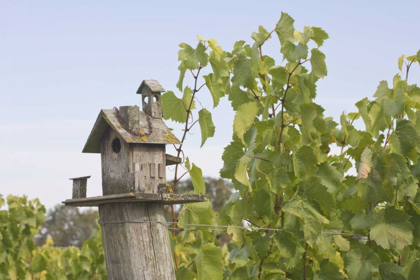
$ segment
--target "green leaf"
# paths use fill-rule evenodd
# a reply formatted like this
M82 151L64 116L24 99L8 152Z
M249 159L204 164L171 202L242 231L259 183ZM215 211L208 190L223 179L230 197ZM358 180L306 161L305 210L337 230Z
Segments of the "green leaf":
M405 101L405 95L403 90L397 90L396 93L396 98L392 99L388 97L384 97L382 100L383 111L385 116L391 116L396 117L400 116L403 111L404 111Z
M257 259L257 253L252 243L252 239L247 236L245 236L245 241L242 247L232 250L229 257L232 263L236 264L238 266L244 266L248 263L249 259Z
M253 198L255 209L259 216L261 217L265 216L270 217L273 210L274 206L273 198L271 197L270 193L263 189L259 189L261 190L256 191Z
M279 249L279 252L281 256L286 258L290 258L294 257L299 250L300 246L298 240L294 234L290 232L284 232L286 231L282 232L278 232L274 235L274 239L275 243Z
M313 139L311 133L314 127L313 122L317 115L317 113L316 108L314 104L301 104L300 107L302 123L301 129L302 133L302 139L304 144L308 144L312 143Z
M37 273L42 272L40 271L46 270L48 261L42 253L37 253L33 258L31 264L31 268L32 272Z
M202 173L202 170L193 163L191 168L189 161L189 159L187 157L186 164L185 163L187 169L188 169L194 188L194 193L199 194L205 194L205 190L206 190L205 184Z
M162 103L163 114L163 118L167 120L171 119L176 122L185 123L186 119L186 112L185 107L182 102L182 100L175 96L175 94L171 91L169 91L164 94L163 94L161 99Z
M312 148L308 146L303 146L298 149L296 153L293 154L293 161L294 171L295 175L302 178L310 174L311 169L317 164L317 158Z
M209 137L213 137L215 132L215 127L212 120L212 116L210 112L207 109L203 108L203 109L199 111L199 119L198 121L200 125L202 140L201 147L203 146L206 141Z
M302 200L294 200L292 201L288 201L283 204L281 208L283 212L289 213L298 217L302 220L302 224L305 238L308 244L312 246L318 237L321 233L324 225L329 223L329 220L322 215L314 208L308 203Z
M380 260L378 256L371 249L364 247L359 249L353 249L346 253L344 260L345 264L345 268L350 280L373 280L373 273L378 271L378 268L380 264Z
M374 213L375 212L371 211L366 215L365 213L361 212L357 213L349 222L351 226L354 230L363 230L368 228L373 218Z
M315 177L311 177L306 181L302 181L301 185L301 189L303 189L303 195L308 201L312 201L317 203L326 214L329 214L330 212L334 212L335 208L335 202L332 194L328 192L326 187L321 184L321 180Z
M308 42L314 35L314 33L311 27L305 25L303 33L298 30L295 30L294 33L295 40L302 44L306 46Z
M416 260L411 266L411 268L407 278L407 280L416 280L420 279L420 261L418 260Z
M210 225L212 224L213 212L211 202L207 201L206 202L194 203L189 204L185 204L183 208L183 213L179 221L179 226L183 228L196 228L188 224L199 224ZM182 237L186 242L194 240L194 232L186 230L182 232ZM199 227L198 230L210 232L210 227Z
M265 41L270 35L270 34L263 26L259 26L258 31L259 32L253 32L252 34L252 38L261 45L265 42Z
M313 34L315 34L310 38L319 46L317 47L321 47L326 39L330 38L329 37L327 33L325 31L318 27L312 27Z
M205 46L200 42L199 42L196 49L193 48L189 45L185 43L182 43L179 45L181 48L178 53L178 60L184 62L185 67L188 69L192 70L197 69L201 66L204 67L207 65L208 61L208 55L207 55Z
M254 102L250 102L239 106L238 110L235 115L234 120L233 129L236 135L243 141L243 137L244 135L252 125L259 111L258 104Z
M327 162L325 162L318 167L317 176L320 177L322 184L327 188L330 193L336 193L339 189L340 184L344 179L344 177L342 173L338 171L335 167L331 165Z
M210 57L209 61L213 70L215 76L219 78L220 77L229 77L229 66L225 59L224 60L224 55L214 51L210 52Z
M242 86L246 88L253 89L254 89L255 79L253 75L252 76L251 65L251 61L246 57L241 57L237 58L234 64L233 74L232 81L234 87L238 87Z
M327 75L327 69L325 61L325 56L322 52L317 49L312 49L311 52L311 56L310 60L312 69L312 72L316 77L321 78L322 78Z
M277 24L275 30L279 38L280 42L282 45L286 42L288 41L293 42L294 40L294 30L295 30L293 25L294 23L294 19L290 17L287 13L282 12L279 20Z
M179 80L178 81L176 85L179 90L182 91L183 91L183 83L185 76L186 71L187 69L184 62L182 61L179 66L178 69L180 72Z
M402 267L401 267L394 263L383 263L379 266L379 270L381 277L382 280L405 280L405 277L403 277L402 272ZM417 279L419 278L414 278Z
M245 153L243 150L243 144L239 141L232 141L225 149L223 155L222 154L222 159L224 162L223 168L220 171L220 176L223 178L230 179L234 179L235 170L238 162L239 160Z
M385 249L403 249L407 245L411 245L413 240L413 236L412 232L413 228L412 224L409 221L410 217L402 211L398 210L393 207L387 207L386 209L376 213L374 218L371 224L370 236L377 244Z
M395 132L391 134L390 143L393 152L399 153L404 156L408 155L415 147L418 140L418 136L416 131L412 125L410 121L403 119L399 119L397 122Z
M374 95L374 97L376 97L378 102L380 102L383 98L387 97L388 98L392 98L393 93L392 89L389 89L387 81L380 81L380 82Z
M417 60L420 65L420 50L418 51L416 57L417 55Z
M206 82L206 86L207 86L212 96L213 102L213 107L219 106L218 105L221 97L223 97L226 93L226 86L229 86L229 80L225 81L221 78L217 78L216 76L211 73L211 74L203 76Z
M405 55L402 55L398 60L398 67L401 72L402 70L403 63L404 61Z
M211 243L203 245L200 251L197 255L195 261L197 268L197 272L198 280L219 280L223 279L223 269L222 256L221 249L213 244Z
M320 271L316 273L313 279L316 280L341 280L346 279L344 275L340 272L340 268L337 265L326 260L324 260L321 264L321 266Z
M179 268L176 272L176 279L179 280L185 280L194 279L194 274L187 268L183 265L179 267Z
M163 118L166 120L170 119L177 122L184 123L186 122L187 114L187 110L191 102L192 98L192 91L188 86L184 90L183 98L181 99L177 97L171 90L162 95L161 102L162 100ZM191 110L195 108L195 104L192 100Z
M281 51L286 59L291 62L294 62L301 59L306 59L308 54L308 50L307 46L300 44L296 45L293 43L288 41L283 44L282 43Z

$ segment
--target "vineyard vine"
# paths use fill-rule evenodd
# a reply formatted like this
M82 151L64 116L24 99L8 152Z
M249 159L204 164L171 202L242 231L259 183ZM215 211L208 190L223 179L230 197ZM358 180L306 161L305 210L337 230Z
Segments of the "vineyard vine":
M198 122L200 126L203 144L216 133L211 113L207 108L196 109L195 102L199 92L205 85L213 98L213 107L218 106L220 98L227 96L235 115L232 140L223 153L224 166L220 172L221 176L232 181L236 190L219 215L212 212L210 203L185 205L177 217L173 214L173 221L181 230L181 235L174 230L172 234L173 247L178 279L309 279L420 279L420 263L418 249L420 238L420 194L418 190L420 167L418 160L420 124L420 87L408 84L410 66L420 61L420 50L415 56L401 57L398 61L399 70L406 75L397 74L391 84L381 81L372 101L366 98L356 103L357 112L341 115L339 123L323 115L324 109L313 101L316 96L316 82L327 75L325 56L320 49L329 35L321 28L305 26L302 31L294 29L294 20L283 12L277 24L270 32L261 26L252 34L253 44L238 40L230 52L224 51L215 39L205 40L199 36L196 48L182 42L179 54L180 76L177 86L182 93L180 98L170 91L162 96L164 118L185 124L183 143L189 130ZM277 64L274 58L262 53L264 44L276 34L279 40L282 64ZM203 193L204 182L199 167L191 165L187 157L185 165L193 181L196 193ZM218 225L227 226L227 233L231 235L231 242L224 244L218 239ZM184 77L190 73L194 81L194 87L184 86ZM212 227L199 227L191 231L190 224L213 225ZM357 129L357 121L363 121L365 129ZM338 146L339 153L332 153L333 146ZM182 145L177 149L179 156L183 154ZM178 181L176 172L173 186ZM203 80L203 85L199 86L198 80ZM200 77L205 70L209 73Z

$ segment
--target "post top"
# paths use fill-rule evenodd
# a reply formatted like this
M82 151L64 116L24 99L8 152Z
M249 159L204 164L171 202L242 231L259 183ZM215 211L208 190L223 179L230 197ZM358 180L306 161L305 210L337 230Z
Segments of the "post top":
M138 94L142 94L144 90L145 85L146 86L150 88L151 92L165 92L165 89L160 85L158 81L154 80L143 80L141 84L136 93Z
M84 177L79 177L71 178L68 180L77 180L88 179L92 176L82 176Z

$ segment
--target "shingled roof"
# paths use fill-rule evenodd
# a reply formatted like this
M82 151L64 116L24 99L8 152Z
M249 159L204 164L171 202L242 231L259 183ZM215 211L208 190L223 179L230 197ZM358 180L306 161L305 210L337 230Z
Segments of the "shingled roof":
M126 129L124 124L121 123L117 115L117 110L113 109L103 109L99 114L97 119L85 145L82 153L100 153L100 140L107 129L109 127L115 131L125 142L130 143L157 144L180 144L180 141L176 138L165 124L162 119L152 118L142 111L139 112L139 125L140 129L135 133Z

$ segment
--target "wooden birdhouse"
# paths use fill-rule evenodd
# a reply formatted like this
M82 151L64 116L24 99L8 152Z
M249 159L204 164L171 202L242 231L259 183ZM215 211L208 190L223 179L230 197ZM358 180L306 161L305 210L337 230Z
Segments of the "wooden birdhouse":
M85 153L100 153L102 162L103 195L108 195L132 192L149 193L157 193L159 184L166 184L166 163L170 164L175 163L174 157L166 156L165 151L166 144L176 144L180 143L168 128L162 119L161 94L164 90L156 80L145 80L141 84L137 92L142 95L143 112L136 106L125 106L108 110L101 110L83 151Z
M123 106L118 108L101 110L84 147L83 153L100 153L102 166L102 188L104 197L88 198L75 194L73 198L85 198L85 206L94 206L99 204L92 200L109 200L111 195L117 195L120 200L122 195L142 197L150 199L162 197L150 194L158 194L165 193L166 177L166 166L182 162L179 158L166 154L166 144L179 144L180 142L162 120L163 114L161 104L161 93L165 91L156 80L143 80L136 93L141 94L142 110L137 106ZM81 190L74 187L77 192L86 193L86 182ZM82 206L82 200L75 201L73 199L72 203ZM192 196L188 196L190 200L194 200ZM71 203L68 199L65 203Z
M101 110L85 145L82 153L100 153L102 166L102 184L103 196L86 197L87 183L89 176L73 178L73 197L62 202L67 206L99 206L99 223L102 227L103 238L108 275L109 279L175 279L175 275L168 232L168 227L165 220L163 205L201 202L205 200L205 196L196 194L174 194L167 191L166 176L166 166L182 162L179 158L166 154L166 144L180 144L180 142L162 120L161 93L165 91L156 80L144 80L136 92L142 95L142 111L136 106L124 106L119 108Z

